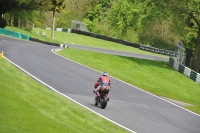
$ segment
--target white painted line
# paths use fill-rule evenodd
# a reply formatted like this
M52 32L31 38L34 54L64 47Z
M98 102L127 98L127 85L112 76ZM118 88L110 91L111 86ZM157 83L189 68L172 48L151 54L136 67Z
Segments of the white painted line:
M133 133L137 133L134 131L132 131L132 130L125 127L119 124L104 116L94 111L78 102L67 96L62 93L61 93L49 85L45 83L36 77L32 75L28 72L13 62L4 56L5 60L6 59L11 63L24 72L28 75L41 83L57 93L65 97L79 105L96 114L113 123L129 131ZM54 53L58 55L58 54L52 51Z
M150 93L135 86L125 82L121 80L114 77L110 76L111 77L126 84L131 86L148 94L160 99L165 101L180 108L189 112L200 117L200 115L191 111L180 106L172 102L167 100L155 95ZM63 49L55 49L57 50L52 49L52 52L59 56L60 56L71 61L81 65L88 68L101 73L100 71L94 69L82 64L77 62L65 57L58 54L53 51L58 51Z

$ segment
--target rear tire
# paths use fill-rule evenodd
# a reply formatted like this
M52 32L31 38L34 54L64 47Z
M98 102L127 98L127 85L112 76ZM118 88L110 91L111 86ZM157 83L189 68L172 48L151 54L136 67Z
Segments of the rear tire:
M107 100L108 100L106 96L104 95L101 97L100 106L103 110L107 105Z

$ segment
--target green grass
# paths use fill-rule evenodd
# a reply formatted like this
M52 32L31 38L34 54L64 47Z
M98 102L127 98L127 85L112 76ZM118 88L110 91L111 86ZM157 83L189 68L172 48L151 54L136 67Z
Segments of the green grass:
M23 133L64 133L68 132L75 133L83 132L87 133L92 132L102 133L106 131L109 132L124 132L122 133L129 132L95 114L76 104L64 97L47 88L19 70L11 64L11 63L4 59L0 59L0 95L0 133L17 133L15 132ZM103 128L99 128L100 124Z
M121 44L103 40L94 38L92 37L81 35L73 33L63 32L55 31L54 40L51 39L51 30L42 29L38 28L34 28L33 31L28 31L21 29L13 27L9 27L9 26L5 28L12 31L16 31L26 35L28 35L34 38L37 38L41 40L53 42L65 44L72 44L86 46L94 47L99 48L103 48L113 50L123 51L128 52L136 53L150 55L159 56L168 58L168 56L158 54L145 51L133 47L127 46ZM45 34L46 32L47 38L42 36L41 35L44 30Z
M22 34L27 35L33 38L37 38L41 40L50 42L61 43L59 40L53 40L51 39L49 34L50 34L49 32L47 37L45 37L41 36L43 30L39 28L34 28L34 30L33 31L21 29L19 28L7 26L5 29L12 31L18 32Z
M87 51L74 49L71 48L66 50L58 51L58 53L66 57L100 71L108 71L110 75L140 88L147 91L159 96L162 96L173 99L188 103L196 105L192 107L185 107L195 112L200 114L200 97L199 99L200 91L200 85L196 83L184 75L179 73L168 66L167 62L158 61L154 61L129 57L118 56Z

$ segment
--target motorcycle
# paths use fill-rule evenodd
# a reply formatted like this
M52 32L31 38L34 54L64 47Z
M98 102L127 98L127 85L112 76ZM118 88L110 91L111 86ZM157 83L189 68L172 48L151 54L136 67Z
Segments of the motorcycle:
M109 89L105 88L101 88L99 91L100 96L99 97L95 97L94 103L96 107L97 106L98 106L99 104L102 109L106 108L108 99L107 96L109 92Z

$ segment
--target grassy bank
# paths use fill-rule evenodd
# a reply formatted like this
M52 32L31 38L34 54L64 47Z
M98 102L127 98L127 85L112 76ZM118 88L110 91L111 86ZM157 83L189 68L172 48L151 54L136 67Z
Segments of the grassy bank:
M69 132L78 133L82 132L89 133L89 132L93 133L94 131L98 133L109 132L127 132L126 130L119 127L89 111L83 108L64 97L56 93L37 82L16 68L11 63L4 59L0 59L0 103L0 132L3 133L40 133L64 133ZM99 124L100 125L105 128L99 128Z
M154 61L129 57L117 56L99 53L88 51L73 49L71 48L67 50L58 51L58 53L66 57L100 71L108 70L109 74L115 77L133 85L159 96L162 96L173 99L188 103L195 105L191 107L185 107L191 110L200 114L200 97L199 99L200 91L200 85L196 83L190 79L174 70L168 66L168 63L160 61Z

